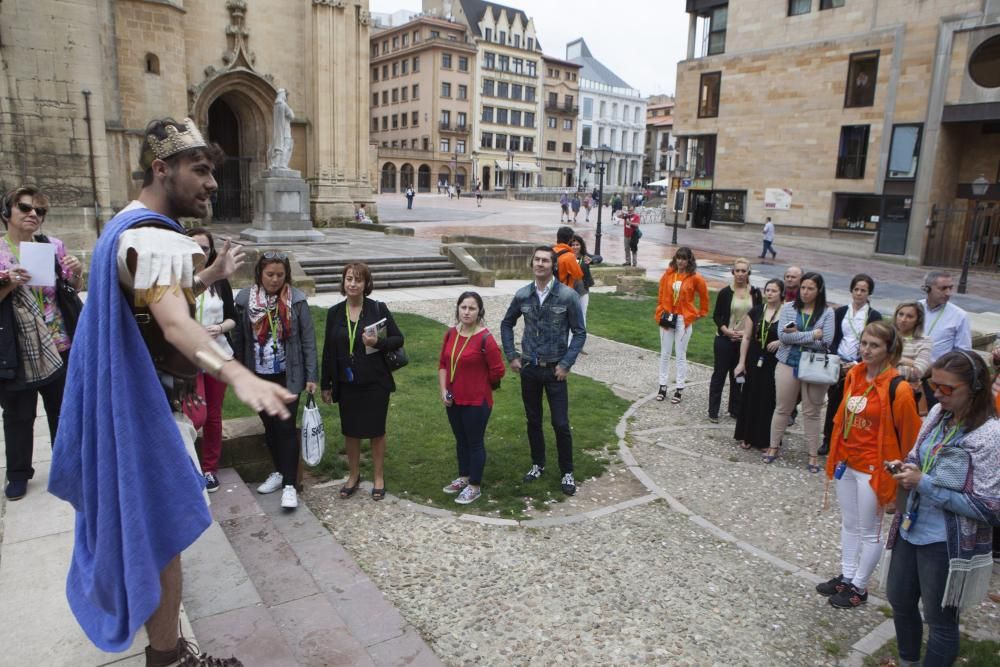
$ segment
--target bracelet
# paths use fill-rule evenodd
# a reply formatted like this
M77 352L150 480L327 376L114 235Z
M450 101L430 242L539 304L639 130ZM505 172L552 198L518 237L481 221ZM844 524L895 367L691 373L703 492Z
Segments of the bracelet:
M210 341L207 348L199 348L194 355L194 360L199 367L214 378L218 379L219 375L224 364L235 359L233 352L226 353L222 349L215 341Z

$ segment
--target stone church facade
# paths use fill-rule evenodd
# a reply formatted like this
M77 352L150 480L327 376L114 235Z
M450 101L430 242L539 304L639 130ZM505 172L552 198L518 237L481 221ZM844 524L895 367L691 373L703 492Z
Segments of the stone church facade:
M368 125L369 10L365 0L0 0L0 184L5 190L25 182L36 184L49 194L53 205L46 228L79 249L91 245L102 223L138 194L142 176L136 172L144 127L150 119L165 116L194 118L209 139L220 144L228 156L217 176L220 188L214 207L215 220L250 224L253 214L252 185L267 166L273 104L278 88L286 89L295 118L291 126L295 145L290 167L299 170L310 186L310 211L316 226L351 218L358 203L373 211L373 190Z

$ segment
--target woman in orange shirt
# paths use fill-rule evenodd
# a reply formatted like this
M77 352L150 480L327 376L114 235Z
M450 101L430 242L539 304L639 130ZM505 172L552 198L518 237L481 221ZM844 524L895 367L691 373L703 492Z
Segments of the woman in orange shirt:
M660 328L661 351L660 356L658 401L663 401L667 394L669 364L672 348L676 354L676 383L671 403L680 404L685 385L687 370L687 348L696 320L707 315L709 308L709 296L705 280L697 271L696 260L690 248L680 246L660 280L658 302L654 317ZM695 297L699 300L697 310L695 306Z
M921 424L911 385L903 380L896 369L902 353L903 341L889 322L877 321L867 325L863 331L860 344L861 361L846 374L842 404L836 413L827 464L827 476L836 480L836 492L842 515L842 573L830 580L816 586L817 592L828 597L831 605L841 608L855 608L867 600L867 585L883 551L879 542L883 508L896 500L896 482L883 462L904 459L916 440Z

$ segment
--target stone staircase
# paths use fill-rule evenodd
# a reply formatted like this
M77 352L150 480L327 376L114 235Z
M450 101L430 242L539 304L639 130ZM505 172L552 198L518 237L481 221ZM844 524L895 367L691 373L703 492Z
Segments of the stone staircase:
M349 261L361 261L368 265L372 272L376 289L382 289L458 285L468 284L467 280L457 268L446 258L439 255L380 258L358 258ZM300 260L300 264L307 275L315 281L315 289L317 293L339 291L343 267L348 261L344 259L331 259L317 258Z
M280 509L280 492L261 497L230 468L219 471L220 491L211 495L212 527L184 554L184 607L201 649L217 657L237 656L249 667L343 666L440 667L439 659L303 503L293 513Z

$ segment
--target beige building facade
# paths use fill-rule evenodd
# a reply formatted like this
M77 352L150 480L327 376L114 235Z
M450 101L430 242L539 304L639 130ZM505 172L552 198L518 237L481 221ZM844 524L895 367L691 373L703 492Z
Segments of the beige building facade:
M8 0L0 4L0 17L4 30L0 56L6 75L0 83L0 180L6 189L24 182L35 183L51 195L53 210L47 223L52 234L66 237L74 248L88 247L98 231L97 213L103 221L137 195L141 183L137 176L139 149L147 122L152 118L192 116L207 136L225 149L228 159L217 175L220 186L214 219L249 223L253 217L252 186L267 165L273 103L278 89L285 88L295 115L292 129L295 145L290 167L300 170L310 186L310 209L315 225L352 217L356 204L373 204L370 180L367 89L370 17L367 0L313 0L309 2L242 0L209 3L186 0Z
M673 137L673 114L674 102L672 98L668 98L664 101L660 101L652 97L647 100L646 113L645 157L643 164L643 183L670 181L677 155ZM673 191L676 184L671 183L670 191Z
M543 56L543 119L541 150L542 185L548 187L574 187L578 186L579 162L577 139L577 126L579 111L579 75L580 65L548 56Z
M959 264L967 240L976 244L976 263L994 267L1000 258L1000 185L1000 11L995 0L925 0L917 4L900 0L687 0L690 24L687 60L679 63L674 128L681 152L677 173L684 177L688 218L697 227L711 223L759 224L769 215L780 229L799 234L852 238L881 255L904 257L907 262ZM977 220L970 185L981 174L990 185Z
M458 22L427 16L419 16L400 26L374 30L371 37L371 138L378 146L379 192L404 192L410 187L419 192L437 191L439 187L455 186L470 190L472 172L470 135L477 49L468 40L466 27Z

